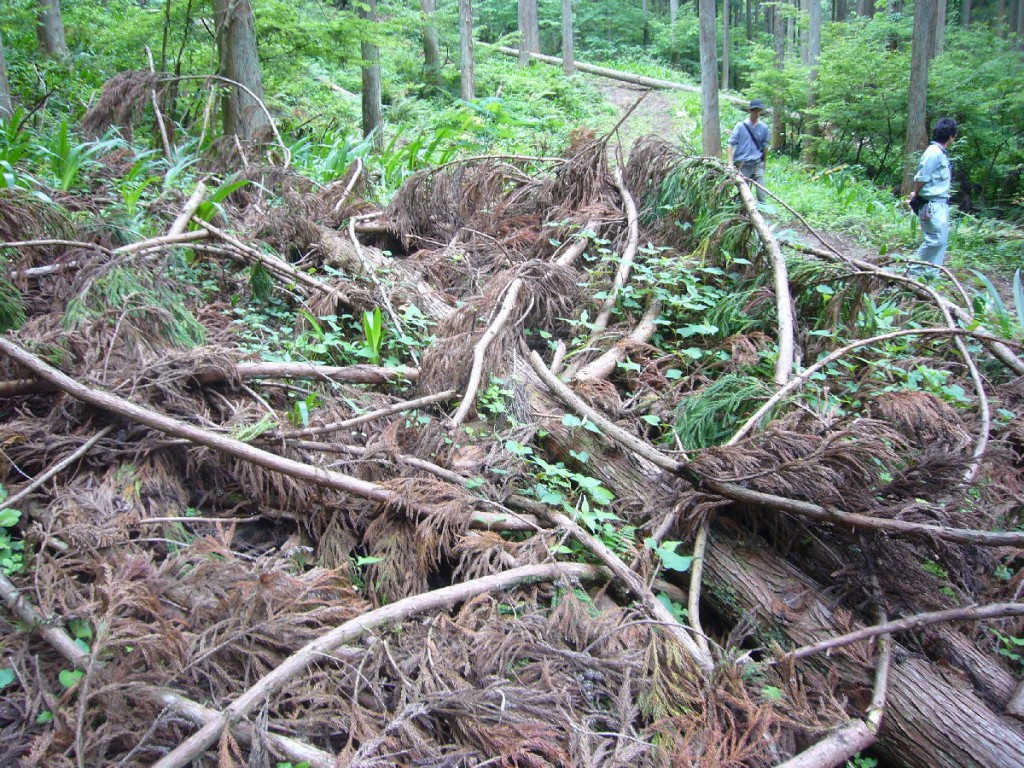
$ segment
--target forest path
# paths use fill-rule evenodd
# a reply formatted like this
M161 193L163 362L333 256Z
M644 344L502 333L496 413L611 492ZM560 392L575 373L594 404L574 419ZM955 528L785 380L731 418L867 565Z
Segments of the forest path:
M619 141L613 141L611 145L613 153L621 143L623 155L627 156L634 142L643 135L653 134L679 144L690 137L696 126L695 118L686 114L680 104L686 96L679 92L656 90L596 76L588 76L589 81L601 92L609 103L616 107L617 114L610 122L609 129L643 96L640 104L618 129Z

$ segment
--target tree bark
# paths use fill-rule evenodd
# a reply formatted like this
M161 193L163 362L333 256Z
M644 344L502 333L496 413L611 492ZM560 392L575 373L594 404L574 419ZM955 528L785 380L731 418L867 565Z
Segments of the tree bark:
M774 58L775 68L781 72L784 68L785 52L785 21L777 6L772 11L772 29L774 41ZM771 146L773 151L782 151L784 146L785 128L785 106L780 96L776 96L772 105L772 125Z
M928 768L1002 768L1013 765L1024 765L1024 727L1010 719L996 714L979 699L963 680L940 674L924 659L897 648L890 673L888 704L876 748L894 765ZM855 626L848 611L838 608L822 594L820 586L784 562L759 548L735 546L714 538L707 549L705 593L717 609L735 618L742 616L755 619L759 637L766 642L800 646L810 640L840 634ZM838 674L841 681L856 687L868 685L868 670L857 659L862 653L838 652L826 657L814 657L808 662L822 674ZM796 597L783 600L784 594Z
M961 10L961 24L963 28L967 28L970 24L971 18L971 6L972 8L971 0L963 0Z
M857 10L858 16L865 18L870 18L874 16L875 10L875 5L874 0L859 0Z
M808 88L808 109L812 111L816 103L816 89L817 69L821 51L821 39L822 17L820 0L810 0L808 7L808 34L807 39L809 75ZM802 150L802 158L804 162L809 164L814 162L815 137L819 134L819 125L812 115L808 115L806 123L805 133Z
M461 98L466 101L475 100L475 86L473 36L473 20L471 0L459 0L460 59Z
M384 144L382 106L380 54L379 48L368 34L361 42L362 65L361 70L362 127L364 136L372 136L374 148L382 149ZM377 9L377 0L367 0L365 7L360 11L360 15L374 26L378 20Z
M730 0L723 0L723 39L722 68L721 87L728 90L730 81Z
M69 52L66 41L64 27L61 13L60 0L39 0L37 34L40 47L47 55L61 58L67 56Z
M4 51L2 35L0 35L0 119L6 119L13 115L13 109Z
M670 37L671 43L671 61L673 66L678 66L679 54L677 43L677 23L679 7L679 0L669 0Z
M523 68L530 63L530 54L540 52L537 0L518 0L518 13L520 34L519 57L519 63Z
M715 17L716 5L715 0L699 0L699 36L701 75L701 113L703 155L710 157L720 157L722 152L719 104Z
M944 41L947 11L947 0L934 0L934 6L932 28L929 40L929 60L942 53L944 49Z
M563 70L566 75L571 75L575 73L574 50L573 21L572 10L572 0L562 0L562 52Z
M928 52L932 26L935 0L917 0L914 11L910 83L908 99L907 130L905 144L905 163L903 183L902 187L904 194L909 194L912 187L912 181L915 171L917 154L927 146L928 140L926 107L929 63Z
M430 85L438 86L442 84L441 76L440 53L438 33L434 22L433 15L435 11L435 0L421 0L421 9L424 16L423 37L425 82Z
M232 86L223 99L222 107L225 133L249 141L253 140L261 130L269 127L269 119L259 106L257 99L262 100L264 93L256 40L254 15L249 0L214 0L214 17L219 58L219 75L247 87L252 94Z

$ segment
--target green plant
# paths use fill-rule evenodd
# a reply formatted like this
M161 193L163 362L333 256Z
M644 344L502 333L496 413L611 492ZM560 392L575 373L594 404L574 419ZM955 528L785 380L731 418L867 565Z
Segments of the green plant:
M384 337L384 330L382 320L381 308L377 307L372 311L364 312L362 318L362 326L365 344L363 353L372 363L377 364L380 360L380 352Z
M97 157L118 148L125 146L125 141L116 137L108 137L94 141L74 142L71 136L68 121L63 120L49 145L45 150L49 163L55 186L62 191L70 191L82 181L81 177L84 170L98 165Z
M878 765L878 760L872 757L866 756L862 756L858 751L846 764L846 768L876 768Z
M1010 660L1016 666L1021 669L1024 669L1024 637L1006 635L994 629L992 631L1001 645L997 650L998 654Z
M23 571L25 566L24 547L24 541L14 538L12 533L20 521L22 514L19 510L7 508L0 511L0 570L4 575L9 576ZM8 496L6 489L0 484L0 502L4 501Z

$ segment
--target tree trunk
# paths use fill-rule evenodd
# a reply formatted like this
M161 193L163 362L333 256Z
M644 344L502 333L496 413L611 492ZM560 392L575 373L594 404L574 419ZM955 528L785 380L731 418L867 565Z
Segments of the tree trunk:
M745 0L744 9L744 21L747 41L750 42L753 38L753 30L756 12L752 12L752 0Z
M572 14L572 0L562 0L562 52L563 70L566 75L571 75L575 73L574 52L573 23Z
M61 14L60 0L39 0L37 34L40 47L47 55L55 57L65 57L69 53L66 41L64 27Z
M809 16L808 21L808 64L810 68L808 88L808 109L813 109L816 103L816 88L817 68L821 52L821 39L822 17L820 0L810 0L808 7ZM819 125L812 115L808 115L802 150L803 161L809 164L813 162L815 145L814 138L819 134Z
M927 660L896 647L889 678L888 702L876 748L894 766L912 766L924 768L1002 768L1024 764L1024 730L1019 723L995 713L973 692L965 680L937 672ZM732 618L748 617L758 628L758 636L767 643L783 642L787 646L801 646L858 628L849 613L822 594L820 586L786 563L757 547L739 547L715 538L707 548L705 576L706 595L715 608ZM808 658L807 663L823 675L838 675L839 680L854 689L870 687L870 672L858 658L858 652L842 652ZM783 601L782 595L795 596Z
M723 0L723 37L722 70L721 85L722 89L728 89L730 81L730 0Z
M701 115L703 138L702 145L704 156L720 158L722 150L719 105L715 15L716 5L715 0L699 0L699 36L701 75Z
M902 190L905 194L909 194L912 187L912 179L915 172L917 154L928 145L927 117L926 108L929 63L928 54L935 0L916 0L914 12L910 82L908 99L907 128L905 147L905 166Z
M13 109L3 45L2 35L0 35L0 119L7 119L13 115Z
M946 23L947 7L947 0L934 0L934 8L932 26L929 42L929 60L942 53L944 49L944 39Z
M870 18L874 16L875 8L874 0L859 0L857 8L857 15L864 18Z
M1018 37L1024 39L1024 0L1018 0L1017 6L1016 25L1016 33Z
M643 29L642 30L642 43L643 47L648 47L650 44L650 32L649 9L649 4L648 0L642 0Z
M775 68L781 72L784 68L785 52L785 20L777 7L772 9L772 30L774 38ZM773 151L780 151L784 148L785 126L784 105L779 94L773 99L772 110L773 119L772 124L771 146Z
M967 28L970 24L971 16L971 0L963 0L961 10L961 24L963 28Z
M525 67L530 63L530 54L540 52L537 0L518 0L518 13L520 34L519 59L519 65Z
M373 144L378 150L383 148L384 143L383 130L381 74L379 47L367 36L361 42L362 122L363 136L373 136ZM378 20L377 9L377 0L366 0L366 6L359 12L363 18L375 24Z
M466 101L472 101L475 97L474 53L473 48L473 20L471 0L459 0L460 59L461 98Z
M835 0L835 12L834 21L846 21L848 17L848 5L847 0Z
M677 42L677 24L679 5L679 0L669 0L670 33L671 45L671 61L673 66L677 66L679 62L679 54Z
M998 36L1005 39L1007 26L1006 23L1006 0L998 0L995 23Z
M247 0L214 0L214 17L219 60L219 74L247 88L250 92L234 86L230 87L223 99L222 107L225 133L235 135L244 140L251 141L261 129L269 128L269 119L259 104L264 95L255 34L255 22L251 6Z
M421 9L424 16L423 37L425 82L430 85L437 86L442 85L439 41L437 29L434 25L435 0L421 0Z

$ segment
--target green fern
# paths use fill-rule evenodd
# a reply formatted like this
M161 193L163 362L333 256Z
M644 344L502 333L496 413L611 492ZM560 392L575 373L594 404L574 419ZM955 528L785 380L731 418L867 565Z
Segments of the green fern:
M760 405L771 393L761 379L747 375L731 373L724 375L700 391L682 401L678 409L674 429L684 449L692 450L718 445L730 437L733 433Z
M5 332L19 327L24 323L26 318L25 309L21 293L14 285L4 278L0 278L0 332Z

